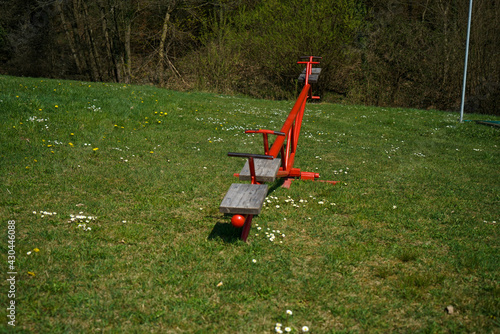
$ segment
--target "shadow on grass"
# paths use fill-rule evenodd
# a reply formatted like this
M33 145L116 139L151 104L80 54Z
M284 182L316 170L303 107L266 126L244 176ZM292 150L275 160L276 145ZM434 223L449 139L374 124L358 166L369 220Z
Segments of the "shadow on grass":
M271 194L284 184L285 179L283 178L278 178L270 187L268 191L267 196L269 196Z
M207 239L210 240L217 240L219 239L226 243L234 243L239 241L241 233L241 228L236 228L231 225L231 223L223 222L217 222L209 235Z

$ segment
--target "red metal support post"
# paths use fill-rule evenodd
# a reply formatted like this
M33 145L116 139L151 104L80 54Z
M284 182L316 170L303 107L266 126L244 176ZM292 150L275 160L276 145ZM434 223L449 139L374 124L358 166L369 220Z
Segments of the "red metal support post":
M251 178L251 184L257 184L256 180L255 169L254 160L252 156L249 156L248 158L250 174Z
M240 238L245 242L246 242L249 232L250 231L253 217L253 215L247 215L246 218Z
M278 136L286 136L286 134L282 132L270 130L260 129L256 130L245 130L245 133L261 133L263 134L264 146L264 151L266 155L269 155L269 148L268 135L271 134Z

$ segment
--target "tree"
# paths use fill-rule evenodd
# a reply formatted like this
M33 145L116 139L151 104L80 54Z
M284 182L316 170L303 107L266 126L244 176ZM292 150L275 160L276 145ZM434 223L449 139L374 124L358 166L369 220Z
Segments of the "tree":
M192 87L229 93L234 92L260 97L292 98L297 84L297 57L303 55L323 55L321 80L316 88L326 101L454 110L459 107L464 54L468 1L446 0L128 0L0 0L0 72L16 75L59 77L90 80L156 84L175 88ZM497 112L500 101L500 62L500 7L492 0L474 0L467 92L466 111Z
M460 100L468 7L468 1L422 0L390 1L372 0L364 2L369 9L366 32L367 44L363 51L366 61L360 76L365 80L358 80L358 87L354 90L361 101L370 104L435 108L447 110L458 110ZM471 52L469 68L469 83L468 87L469 107L477 104L476 111L483 110L495 111L492 107L495 95L493 87L498 87L500 67L494 56L500 54L500 26L498 21L499 9L493 2L485 0L474 0Z
M268 0L258 2L252 6L232 6L233 2L224 2L214 14L209 27L204 49L197 64L198 75L209 80L218 88L224 90L235 90L242 93L263 97L282 98L293 97L298 75L295 63L299 56L308 55L320 55L324 57L322 67L325 75L321 84L322 89L344 93L346 89L344 82L337 80L339 74L343 77L346 70L339 65L351 62L350 46L355 39L364 15L362 2L354 0L330 0L318 1L296 0Z

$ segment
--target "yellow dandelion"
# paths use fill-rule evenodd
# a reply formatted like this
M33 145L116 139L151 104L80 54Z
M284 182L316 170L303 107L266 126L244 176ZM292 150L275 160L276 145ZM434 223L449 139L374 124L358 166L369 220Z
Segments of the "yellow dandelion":
M58 108L58 105L55 105L55 108Z
M54 146L50 144L48 145L47 146L47 147L51 147Z
M74 136L74 133L70 133L71 136Z
M97 148L93 148L93 151L96 151L100 148L95 147Z
M72 148L74 145L74 144L70 142L69 144Z
M37 252L41 251L37 248L36 248L32 251Z
M28 272L30 271L26 272L29 273L27 274L33 277L35 276L35 273L33 272Z
M154 152L152 151L149 152L152 154L154 154Z

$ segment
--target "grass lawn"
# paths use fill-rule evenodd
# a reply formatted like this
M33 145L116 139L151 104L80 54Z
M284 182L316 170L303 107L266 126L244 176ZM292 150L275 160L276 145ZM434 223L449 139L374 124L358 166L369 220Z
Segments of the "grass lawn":
M500 172L500 129L469 122L457 123L457 113L312 103L307 105L294 167L320 174L322 180L340 180L339 185L296 180L288 190L273 183L261 215L255 217L247 244L239 240L239 231L231 226L229 217L218 213L218 206L245 160L226 157L227 152L263 153L261 135L244 135L244 128L280 129L295 101L270 101L197 92L184 93L143 86L11 77L1 76L0 83L0 177L1 257L4 278L11 264L16 272L15 298L8 297L9 285L2 282L0 330L16 333L269 333L287 329L299 334L306 325L311 333L401 332L446 333L500 333ZM15 262L8 263L8 221L15 221ZM15 327L9 326L5 311L12 299L16 302ZM466 118L500 120L500 118L466 114Z

